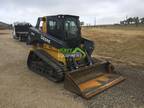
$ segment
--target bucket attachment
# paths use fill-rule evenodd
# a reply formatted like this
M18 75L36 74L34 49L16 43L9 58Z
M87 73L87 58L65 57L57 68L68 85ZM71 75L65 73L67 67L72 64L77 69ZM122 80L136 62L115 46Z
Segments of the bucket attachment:
M88 99L101 92L111 87L112 86L117 84L125 79L125 78L113 72L112 65L108 62L104 62L106 63L93 64L92 66L88 66L75 70L71 72L66 73L65 78L64 87L68 90L77 94L87 99Z

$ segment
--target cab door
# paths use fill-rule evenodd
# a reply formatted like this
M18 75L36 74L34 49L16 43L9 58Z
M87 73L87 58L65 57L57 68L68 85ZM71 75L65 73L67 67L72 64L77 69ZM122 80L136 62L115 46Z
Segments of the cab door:
M48 25L47 26L48 30L47 28L47 33L58 39L63 40L63 28L61 19L55 18L48 18L47 23Z

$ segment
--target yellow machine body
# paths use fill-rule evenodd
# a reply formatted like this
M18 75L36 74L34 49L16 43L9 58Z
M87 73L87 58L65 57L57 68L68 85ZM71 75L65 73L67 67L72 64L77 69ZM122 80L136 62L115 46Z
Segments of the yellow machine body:
M33 46L33 50L35 50L39 49L43 50L50 55L52 56L50 57L52 57L58 61L66 65L66 62L64 54L60 52L60 50L48 44L44 44L40 45L35 45Z

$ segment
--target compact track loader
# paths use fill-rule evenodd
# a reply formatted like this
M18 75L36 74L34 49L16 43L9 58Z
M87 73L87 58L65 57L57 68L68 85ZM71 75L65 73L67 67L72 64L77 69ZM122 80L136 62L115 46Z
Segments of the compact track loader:
M97 94L124 80L124 77L121 76L114 71L114 67L113 66L110 62L106 61L97 60L91 56L94 49L94 44L93 42L82 37L81 36L81 31L79 18L78 16L66 15L58 15L54 16L51 16L39 17L37 22L36 27L32 27L30 28L29 37L29 43L33 45L33 49L30 51L27 62L29 69L55 82L59 82L64 80L64 87L68 90L77 94L87 99L88 99Z

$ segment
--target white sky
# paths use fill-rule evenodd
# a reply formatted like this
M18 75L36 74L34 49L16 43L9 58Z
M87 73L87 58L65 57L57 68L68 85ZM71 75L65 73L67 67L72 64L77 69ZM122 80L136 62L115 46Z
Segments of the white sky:
M80 20L85 22L85 24L90 23L90 24L94 24L96 18L96 23L99 24L108 24L119 23L119 21L124 19L127 15L128 17L133 16L131 17L135 16L144 17L144 0L4 0L2 1L0 0L0 21L6 22L8 23L12 23L15 21L26 21L31 23L35 25L36 21L39 16L45 16L59 14L71 14L80 16Z

